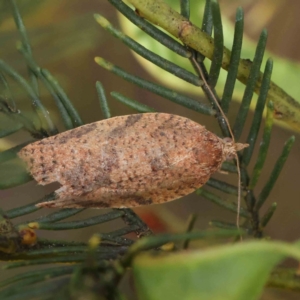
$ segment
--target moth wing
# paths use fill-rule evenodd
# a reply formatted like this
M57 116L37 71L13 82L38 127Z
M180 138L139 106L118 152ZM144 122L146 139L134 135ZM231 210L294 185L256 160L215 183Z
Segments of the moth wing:
M34 178L42 185L57 181L65 188L65 193L77 195L88 193L101 187L113 188L118 183L126 183L127 186L146 177L158 176L157 172L161 170L170 170L175 168L179 160L188 160L191 149L195 146L194 135L206 129L202 126L183 117L160 113L154 114L150 113L118 117L86 125L43 140L25 147L21 155L25 157Z
M60 198L59 193L57 200L37 204L38 207L53 208L128 208L146 205L163 203L174 200L194 192L196 189L201 187L209 179L201 177L186 177L172 182L172 185L163 183L153 189L135 190L137 189L111 189L102 187L95 191L90 192L77 197L65 198Z

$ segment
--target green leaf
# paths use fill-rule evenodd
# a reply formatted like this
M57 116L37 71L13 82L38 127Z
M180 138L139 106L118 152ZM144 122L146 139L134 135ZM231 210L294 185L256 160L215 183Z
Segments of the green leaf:
M199 299L204 300L208 299L219 300L254 300L259 298L271 272L274 266L281 261L284 257L289 256L300 260L300 249L299 245L280 242L260 241L251 241L232 245L221 246L198 251L187 251L175 254L152 256L148 254L141 254L134 259L133 264L134 279L139 297L139 299L148 300L172 299L173 300L194 300Z

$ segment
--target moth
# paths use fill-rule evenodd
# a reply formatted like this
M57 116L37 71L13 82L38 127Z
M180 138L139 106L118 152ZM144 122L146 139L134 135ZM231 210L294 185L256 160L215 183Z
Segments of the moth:
M171 114L161 113L147 113L116 117L88 124L33 143L26 146L18 153L20 157L26 164L29 171L37 182L43 186L57 181L62 187L55 191L56 200L36 204L40 207L55 208L121 208L163 203L188 195L205 184L212 174L220 169L223 162L236 156L236 152L242 149L248 145L233 142L229 139L222 139L209 131L203 126L187 118Z

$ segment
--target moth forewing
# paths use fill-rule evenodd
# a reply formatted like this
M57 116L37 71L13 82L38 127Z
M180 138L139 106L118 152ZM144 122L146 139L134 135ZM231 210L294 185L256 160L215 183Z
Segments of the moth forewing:
M205 184L209 177L221 167L223 161L233 156L245 146L221 139L207 130L201 125L187 118L171 114L159 113L147 113L124 116L120 116L85 125L31 144L25 147L19 152L19 156L25 161L31 174L39 184L47 184L57 181L62 185L56 192L56 200L37 204L41 207L79 208L84 207L102 208L115 207L119 208L162 203L176 199L188 194Z

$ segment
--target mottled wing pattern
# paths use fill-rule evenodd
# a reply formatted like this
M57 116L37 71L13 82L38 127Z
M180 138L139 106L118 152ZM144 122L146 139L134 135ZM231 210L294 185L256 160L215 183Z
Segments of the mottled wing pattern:
M91 208L116 208L133 207L146 205L163 203L180 198L191 193L204 184L207 180L203 183L201 180L195 181L194 177L189 180L181 181L174 181L172 187L160 187L156 190L152 189L147 189L138 191L130 189L118 189L100 188L97 190L87 194L76 197L67 198L67 199L61 197L53 201L45 202L37 205L37 206L51 208L80 208L84 207Z
M202 126L186 118L169 114L157 113L148 113L117 117L85 125L29 145L22 149L18 155L26 162L33 177L41 184L46 184L57 181L63 186L56 191L57 195L56 207L129 207L146 204L166 202L188 194L204 184L213 172L220 168L223 158L223 142L216 136L208 131ZM44 204L50 208L50 203Z

